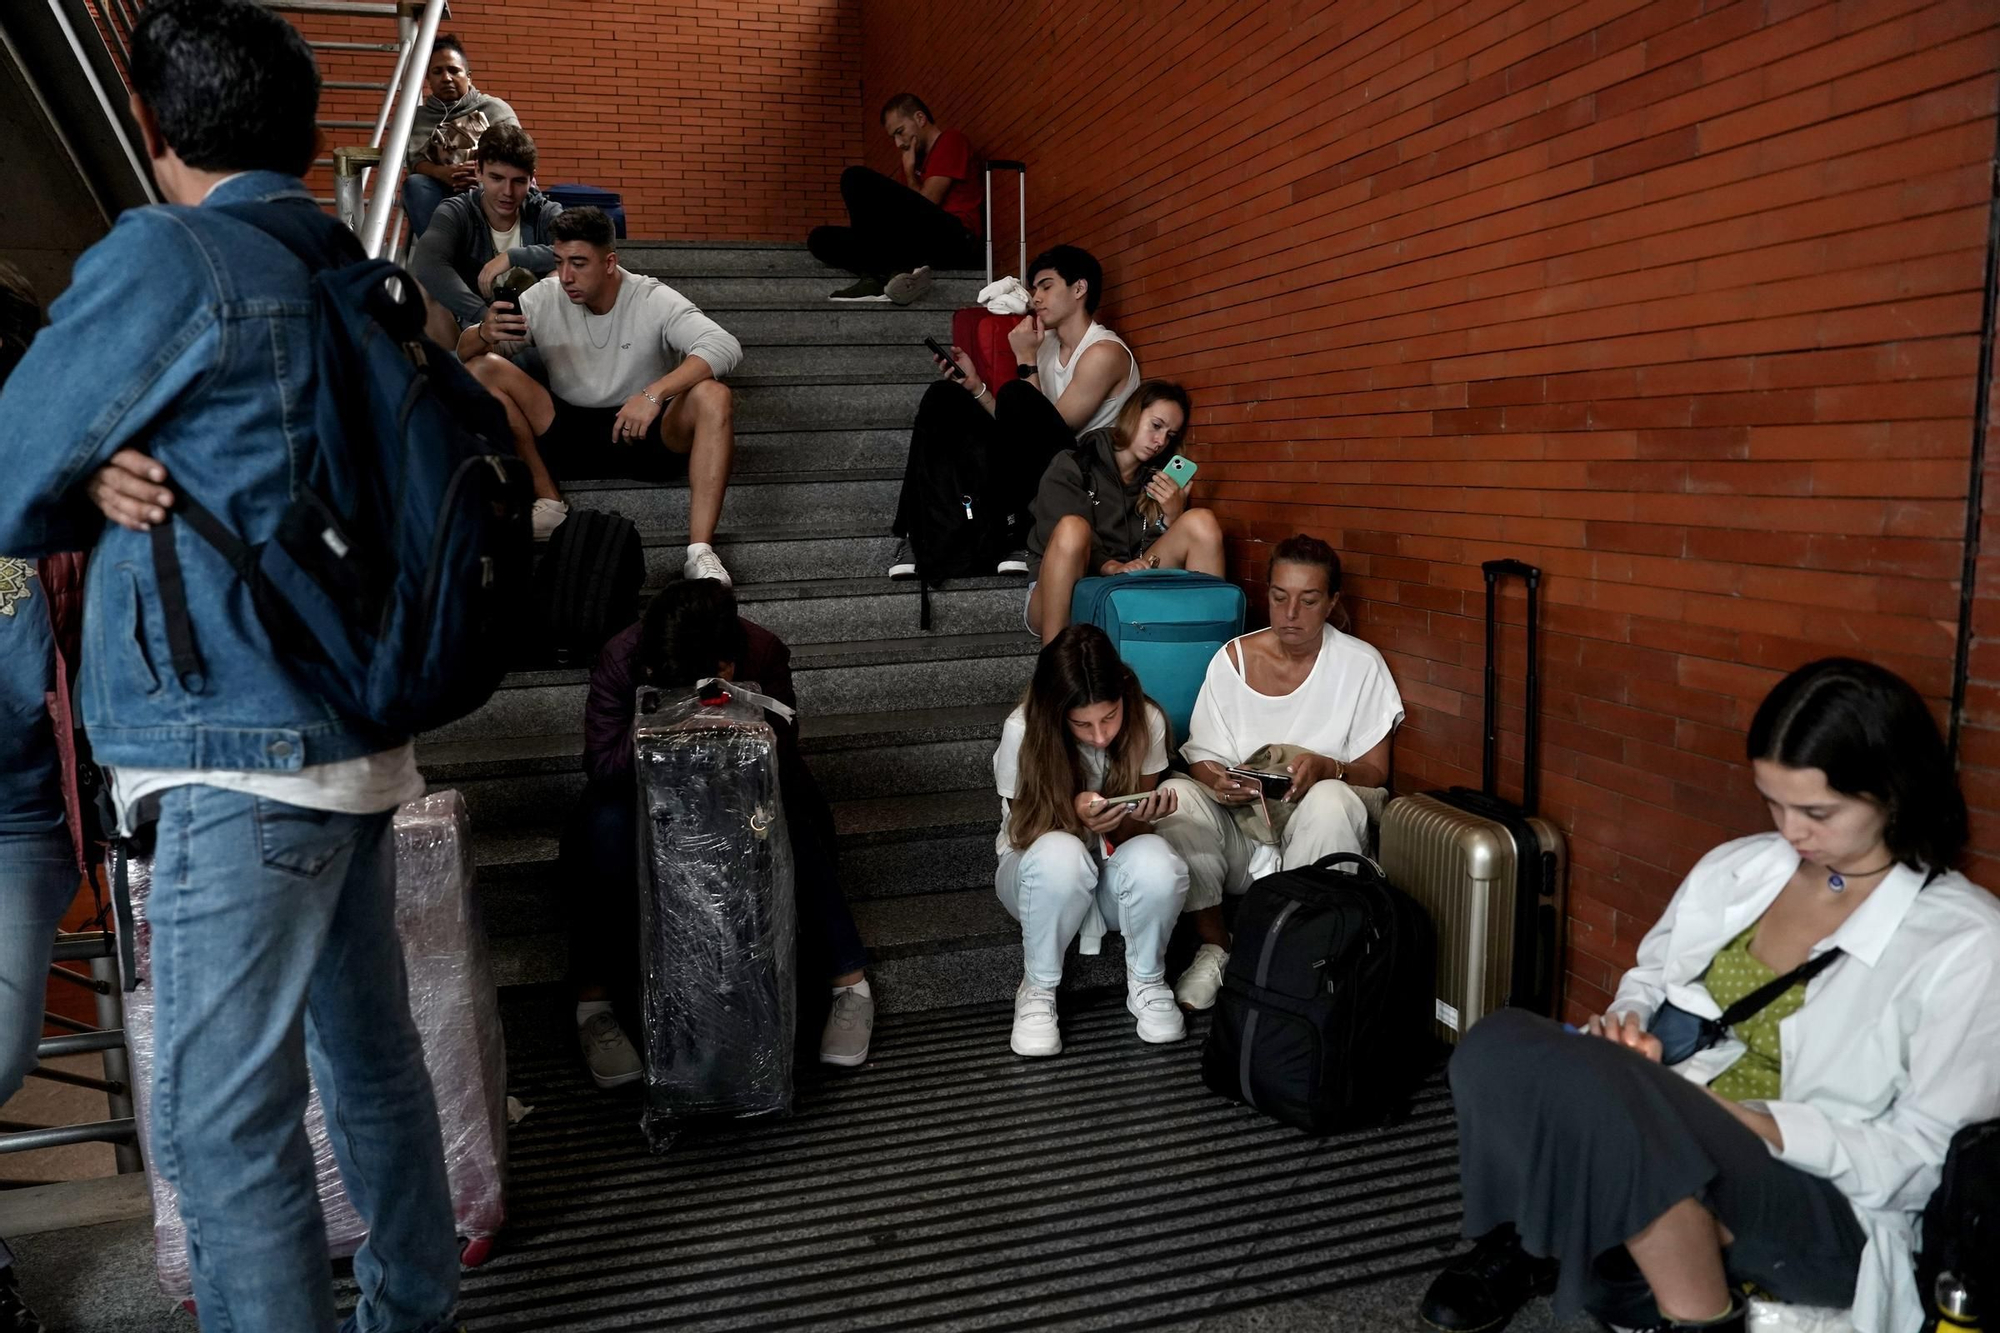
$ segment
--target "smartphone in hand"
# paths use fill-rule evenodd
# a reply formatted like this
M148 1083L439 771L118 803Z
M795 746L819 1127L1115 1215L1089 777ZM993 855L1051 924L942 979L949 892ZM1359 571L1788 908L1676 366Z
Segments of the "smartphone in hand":
M940 344L933 338L927 335L922 340L934 356L944 363L945 368L952 378L962 382L966 377L964 371L959 366L949 349Z
M1242 783L1256 785L1267 798L1282 799L1294 781L1290 774L1256 770L1231 765L1224 770L1227 775Z
M1110 797L1101 797L1091 805L1093 815L1115 807L1135 805L1145 801L1152 796L1154 792L1142 792L1134 794Z
M1180 488L1185 490L1192 480L1198 469L1196 464L1182 455L1176 454L1160 470Z

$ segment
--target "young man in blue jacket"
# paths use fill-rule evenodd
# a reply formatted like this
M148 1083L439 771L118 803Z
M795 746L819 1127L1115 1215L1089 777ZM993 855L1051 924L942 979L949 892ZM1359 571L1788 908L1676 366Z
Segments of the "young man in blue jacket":
M271 642L230 564L172 515L175 492L200 500L253 544L270 538L314 443L314 309L306 266L273 237L227 210L257 201L314 209L300 178L315 156L319 80L310 49L285 21L248 0L153 0L132 35L133 108L166 206L132 209L76 264L72 285L0 396L0 550L22 559L74 548L91 550L80 694L86 730L129 831L152 819L156 844L150 912L156 1028L151 1163L179 1192L196 1298L205 1327L329 1332L336 1327L323 1227L303 1119L311 1064L344 1183L371 1234L354 1263L361 1297L354 1324L373 1333L428 1333L453 1327L458 1259L434 1098L411 1017L394 918L393 809L424 790L409 737L353 724L297 680ZM176 670L154 559L156 535L177 552L199 668Z

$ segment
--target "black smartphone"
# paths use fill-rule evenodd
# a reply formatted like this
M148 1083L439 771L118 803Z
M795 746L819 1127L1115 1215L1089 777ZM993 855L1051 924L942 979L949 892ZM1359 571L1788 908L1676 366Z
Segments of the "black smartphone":
M964 371L960 368L948 349L926 334L923 341L934 356L944 362L949 374L956 380L963 381L966 377Z
M493 283L493 300L506 301L513 305L516 311L521 310L521 296L541 279L522 266L515 266L500 275Z
M1267 798L1282 799L1293 783L1291 774L1256 770L1238 766L1225 767L1226 774L1242 783L1256 784Z

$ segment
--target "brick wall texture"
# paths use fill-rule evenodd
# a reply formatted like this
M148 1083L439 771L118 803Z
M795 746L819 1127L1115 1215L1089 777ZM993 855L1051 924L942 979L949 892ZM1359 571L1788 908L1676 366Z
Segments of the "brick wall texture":
M1409 708L1394 754L1399 789L1479 781L1483 560L1513 555L1543 567L1542 809L1571 833L1569 1008L1599 1009L1685 869L1717 841L1768 826L1742 760L1743 731L1760 696L1785 670L1830 652L1865 655L1905 673L1944 713L1951 693L1994 154L2000 10L1986 0L1412 0L992 3L972 25L947 5L873 0L865 8L863 111L870 163L888 170L893 153L871 118L891 92L917 90L987 153L1029 162L1031 244L1078 241L1106 261L1106 319L1132 341L1147 372L1181 379L1195 394L1199 502L1215 506L1231 535L1232 572L1255 581L1267 542L1304 529L1342 552L1354 628L1388 657ZM1975 655L1967 784L1981 810L1975 876L2000 884L2000 641ZM1503 692L1503 790L1518 791L1520 602L1512 592ZM1982 580L1981 629L2000 635L2000 567Z
M798 241L814 223L839 220L838 166L859 160L860 0L743 0L727 5L628 0L479 0L459 6L444 26L464 40L475 86L512 104L539 148L542 183L584 182L621 191L633 237ZM384 81L394 55L322 51L322 73L328 80ZM309 17L299 22L311 37L347 41L394 41L394 23ZM371 120L381 95L328 90L322 110L327 117ZM334 143L368 141L365 130L329 131Z

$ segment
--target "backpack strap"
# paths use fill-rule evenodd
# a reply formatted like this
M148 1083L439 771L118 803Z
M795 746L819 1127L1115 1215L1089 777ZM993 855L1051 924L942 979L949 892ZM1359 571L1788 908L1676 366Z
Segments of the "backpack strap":
M1807 961L1744 996L1723 1010L1718 1019L1700 1019L1700 1035L1691 1055L1715 1045L1727 1035L1729 1029L1761 1012L1794 986L1809 983L1845 954L1837 947Z
M241 579L250 582L255 576L255 553L231 529L184 490L175 489L175 505L167 520L150 527L150 544L173 669L183 689L196 694L203 688L205 671L196 646L186 594L183 571L174 542L172 523L177 516L222 555Z

